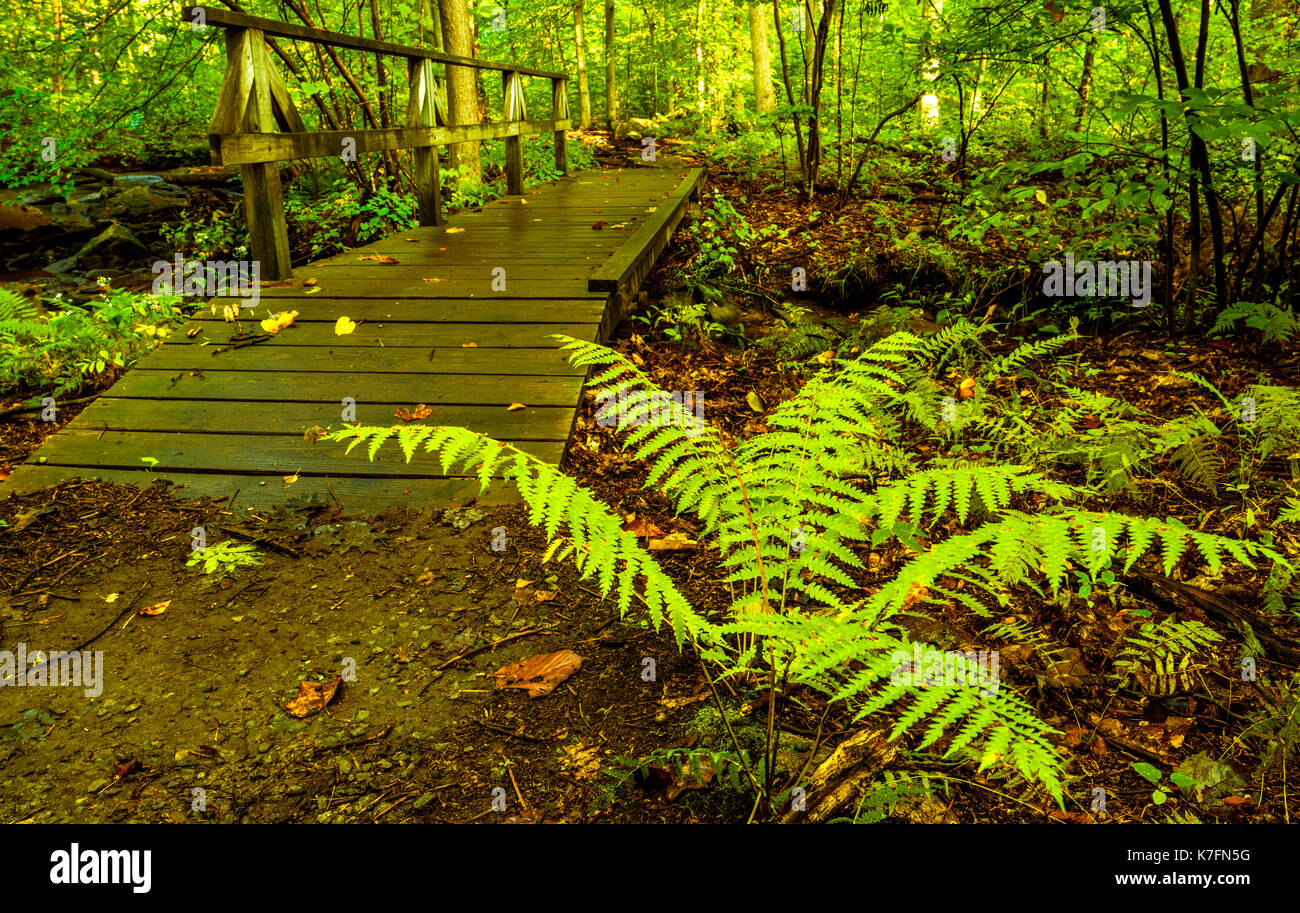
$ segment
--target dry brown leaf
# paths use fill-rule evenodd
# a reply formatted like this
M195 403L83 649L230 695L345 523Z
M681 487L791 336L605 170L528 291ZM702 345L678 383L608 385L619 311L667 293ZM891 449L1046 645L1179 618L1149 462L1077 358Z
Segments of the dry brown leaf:
M630 513L625 517L625 521L622 527L625 531L631 532L636 538L645 538L658 537L663 534L663 530L653 523L638 519L635 513Z
M298 694L284 707L290 715L299 718L304 718L321 710L331 702L341 690L343 676L339 675L323 683L300 681Z
M522 688L527 690L530 697L540 697L550 693L555 687L579 670L583 658L571 650L565 649L556 652L536 655L502 667L492 674L497 681L495 688Z
M396 264L400 262L397 259L389 255L383 254L375 254L371 255L362 256L358 259L362 261L372 261L383 264Z
M395 410L395 417L405 422L424 419L430 416L433 410L425 404L422 403L409 410L403 407L397 407Z
M143 607L137 610L137 614L141 616L155 616L163 614L171 604L171 599Z

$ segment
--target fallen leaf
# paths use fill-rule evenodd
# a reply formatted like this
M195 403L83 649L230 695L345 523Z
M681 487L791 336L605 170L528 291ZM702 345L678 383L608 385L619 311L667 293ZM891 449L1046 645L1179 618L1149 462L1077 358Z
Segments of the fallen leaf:
M437 573L426 568L415 580L416 583L423 586L427 586L434 582L437 578Z
M307 286L314 286L318 284L319 278L313 277L305 280L304 285Z
M397 259L391 256L384 254L375 254L360 257L360 261L372 261L383 264L396 264L400 262Z
M430 283L436 283L442 281L441 278L431 277L429 278L423 278L422 281Z
M271 335L275 335L281 330L294 324L295 319L299 312L295 311L279 312L259 322L263 331Z
M565 649L556 652L536 655L502 667L492 674L497 680L496 688L522 688L527 690L530 697L540 697L550 693L555 687L579 670L583 658L571 650Z
M282 478L285 484L292 484L296 483L299 479L299 473L295 472L294 474L282 476Z
M675 532L661 538L650 538L646 548L651 551L666 550L664 551L692 550L698 547L698 542L689 538L685 533Z
M305 294L314 294L323 290L319 287L308 288L305 292Z
M141 616L155 616L163 614L171 604L171 599L141 608L137 610L137 614Z
M507 411L518 411L523 410L527 408L524 404L515 402L510 404L507 408Z
M117 600L121 595L121 593L111 593L104 597L103 597L106 602L111 604Z
M630 532L637 538L646 538L657 537L663 535L663 530L654 524L647 521L637 519L635 513L628 514L622 527L626 531Z
M461 347L466 348L477 348L478 344L475 342L468 342L466 343L462 343Z
M358 324L346 316L340 316L336 322L334 331L336 336L348 335L354 332Z
M432 413L432 408L422 403L409 410L403 407L397 407L395 410L395 417L405 422L409 422L415 420L420 420L429 417Z
M124 763L114 762L114 780L121 780L143 769L142 763L134 758Z
M746 396L746 401L750 409L757 413L763 413L766 407L762 399L756 392L751 390Z
M339 675L324 683L305 681L300 682L298 694L284 707L290 715L299 718L304 718L322 709L330 703L341 689L343 676Z
M592 227L593 230L603 230L607 223L606 220L602 219L593 224Z
M967 377L960 384L958 393L960 398L972 398L975 396L976 384L976 380L972 377Z
M314 443L324 436L328 433L326 429L317 425L306 429L303 434L303 439L310 443Z
M465 231L465 228L456 227L446 229L446 233L450 234L455 233L461 233Z

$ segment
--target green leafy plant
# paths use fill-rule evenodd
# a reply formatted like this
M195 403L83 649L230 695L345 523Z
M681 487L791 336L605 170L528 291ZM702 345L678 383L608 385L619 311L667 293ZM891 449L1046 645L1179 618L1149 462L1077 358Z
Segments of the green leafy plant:
M1159 787L1164 778L1163 774L1157 767L1145 762L1136 762L1131 765L1135 772L1152 784L1154 788L1151 795L1151 800L1154 805L1163 805L1168 799L1168 794ZM1182 773L1176 772L1170 774L1169 780L1172 785L1186 791L1197 787L1197 782L1194 778Z
M409 462L420 451L439 454L444 473L459 465L486 487L499 478L513 482L551 542L547 556L570 561L627 615L636 601L654 626L668 621L680 643L691 641L722 678L762 683L771 697L763 761L745 769L760 813L772 814L784 788L775 782L776 707L787 690L800 685L818 692L859 720L878 713L894 719L890 737L942 748L946 757L1004 771L1064 802L1063 762L1052 743L1054 731L1010 687L929 686L900 671L914 647L899 616L929 604L958 605L989 619L1018 585L1057 594L1081 573L1090 581L1159 551L1167 572L1186 556L1200 555L1216 573L1225 554L1252 567L1252 558L1279 559L1267 546L1195 531L1177 520L1101 513L1073 506L1088 492L1017 465L943 458L924 470L913 465L902 423L942 433L943 405L928 369L938 354L978 333L965 324L924 339L901 332L811 378L800 393L766 416L769 431L737 444L678 406L626 358L598 344L558 336L575 366L593 368L597 396L623 396L617 425L627 447L650 466L646 482L699 522L701 543L716 550L724 581L735 588L733 603L721 619L696 609L610 509L557 469L506 443L456 427L346 427L330 437L374 455L393 439ZM897 539L915 552L879 585L865 587L863 552Z
M83 305L73 305L56 298L37 304L0 288L0 393L40 391L26 401L30 406L39 403L42 395L60 396L75 392L115 367L124 367L165 337L184 319L180 299L115 290L101 280L102 296Z
M201 567L203 574L211 574L218 571L223 575L230 574L243 567L254 567L262 564L262 555L251 544L236 544L229 539L213 545L192 551L187 561L187 567Z

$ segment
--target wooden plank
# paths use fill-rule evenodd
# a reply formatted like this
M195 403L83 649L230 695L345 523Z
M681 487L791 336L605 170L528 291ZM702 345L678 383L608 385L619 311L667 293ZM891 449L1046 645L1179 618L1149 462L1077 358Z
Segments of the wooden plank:
M210 122L209 131L214 134L232 133L242 129L245 114L253 89L253 69L251 53L251 41L247 30L234 30L226 32L226 66L214 115Z
M258 371L284 373L365 373L371 375L418 373L433 369L445 374L475 375L582 376L587 369L571 367L564 353L554 348L485 349L473 348L369 348L321 346L278 346L272 343L218 352L218 346L200 349L161 345L139 361L138 368L161 370L199 369L205 371Z
M146 488L161 482L171 482L170 490L178 499L223 498L232 510L261 509L285 505L293 501L319 502L332 506L337 502L347 512L372 512L397 505L417 509L427 506L503 505L521 501L515 486L498 481L483 494L477 480L454 478L409 478L395 479L336 476L317 477L303 476L290 486L274 473L232 475L171 472L25 465L17 468L6 482L0 482L0 497L7 493L29 493L71 479L97 480Z
M480 349L493 349L531 347L552 348L560 345L548 334L557 333L590 341L596 338L599 323L511 324L479 324L465 323L443 324L386 322L364 322L351 334L338 336L331 322L307 322L299 320L291 330L280 333L273 344L288 347L326 345L345 347L408 347L424 349L435 347L459 347L472 342ZM164 345L201 350L227 343L236 333L235 325L223 322L205 321L193 324L201 331L192 339L183 331L174 333L163 341Z
M567 79L555 77L552 81L552 118L557 121L568 120L569 116L567 89ZM554 152L556 169L562 174L569 174L569 165L567 149L567 131L558 129L554 134Z
M106 394L118 398L172 398L258 402L287 402L340 404L346 397L358 402L410 406L423 402L431 406L452 404L481 405L505 408L516 401L530 407L551 406L576 407L582 388L582 377L459 375L428 373L369 375L300 372L287 373L135 369L119 380Z
M443 474L438 457L420 452L408 464L395 441L391 441L370 461L361 447L346 455L344 444L320 441L313 443L291 436L98 431L66 428L47 441L38 453L44 466L79 466L131 470L147 465L155 471L211 471L232 474L247 472L282 475L335 475L395 477L412 476L429 478L462 476L467 473L454 470L451 475ZM518 449L551 463L558 463L564 448L563 443L548 441L519 441Z
M696 168L690 171L682 178L668 199L636 232L616 255L603 264L589 280L589 288L594 291L614 292L625 288L632 275L648 260L651 264L660 252L672 230L680 219L688 198L703 177L703 169Z
M290 276L292 268L283 205L282 190L278 166L271 164L241 164L245 213L249 231L252 257L260 263L261 276L270 281ZM253 73L252 93L245 114L243 129L253 133L267 132L275 128L269 70L270 65L263 32L248 29L246 36Z
M557 264L525 263L517 262L507 254L480 264L448 264L437 261L422 263L401 262L397 264L379 265L372 263L340 262L316 264L294 271L301 278L343 278L423 281L427 279L437 279L441 281L480 282L492 283L497 274L495 270L503 270L506 283L516 280L540 281L547 280L573 282L584 282L601 261L582 264Z
M300 437L311 428L337 429L345 424L378 425L400 425L393 405L360 402L355 405L355 416L345 423L340 403L272 403L263 405L226 401L169 399L126 399L103 396L87 406L68 427L86 430L259 434L276 434ZM464 426L503 441L565 441L571 426L570 407L538 407L510 412L495 406L433 406L431 416L411 424Z
M581 299L533 299L525 303L503 299L430 299L409 295L405 298L356 298L322 293L287 302L281 297L270 297L241 312L240 320L246 329L254 329L260 319L287 306L299 312L296 322L324 321L334 324L340 316L377 323L390 321L439 324L454 323L510 323L528 325L569 322L584 323L599 321L604 313L604 299L596 297ZM221 306L247 300L219 298L215 300L217 313L207 308L196 312L192 319L203 322L222 321ZM293 331L291 327L283 331L287 340Z
M263 287L260 292L261 297L296 301L316 297L352 298L459 299L578 299L588 295L606 297L608 293L588 291L588 280L517 280L509 282L506 290L493 290L491 275L481 280L453 279L436 282L425 282L421 279L349 278L321 277L317 286L281 286Z
M571 129L572 121L532 120L509 123L499 123L358 129L353 130L282 133L255 131L208 136L215 164L241 164L272 163L297 159L339 156L345 147L344 142L357 154L382 151L447 145L461 142L499 139Z
M419 47L399 44L258 17L208 6L193 5L185 7L182 14L187 23L197 22L230 28L250 28L259 29L270 35L320 44L409 58L414 57L480 69L513 70L526 75L550 78L563 77L562 73L443 53Z
M520 73L506 70L503 74L503 93L505 122L522 122L527 120L526 102ZM514 195L523 194L523 153L522 138L517 135L509 137L505 140L505 169L507 180L507 193Z
M436 147L424 147L413 150L413 173L419 223L424 226L442 225L441 200L441 187L438 152ZM410 58L408 62L409 94L406 118L407 126L436 127L436 111L435 100L436 84L430 60Z

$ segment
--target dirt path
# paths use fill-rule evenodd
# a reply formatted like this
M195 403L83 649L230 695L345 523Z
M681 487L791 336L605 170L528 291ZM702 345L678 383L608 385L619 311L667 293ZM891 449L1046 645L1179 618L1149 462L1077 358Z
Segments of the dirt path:
M87 698L84 687L0 687L0 758L7 780L0 792L0 821L469 821L493 816L577 820L628 815L621 805L599 812L601 768L613 754L637 757L672 740L696 702L665 712L659 699L698 693L701 680L696 659L678 652L670 636L621 622L568 567L540 564L541 545L516 509L387 514L379 518L340 520L311 509L265 517L236 517L156 492L74 481L37 497L0 501L3 604L2 650L73 650L102 651L102 693ZM518 690L492 691L492 670L529 656L568 648L584 657L581 669L549 695L534 700ZM245 532L280 546L257 545L263 563L226 576L185 567L192 528L204 523L211 542L240 539L223 529ZM325 711L297 720L284 709L302 682L338 677L348 679ZM636 820L690 820L692 802L660 803L651 796L637 803ZM492 529L506 529L507 549L491 551ZM641 680L646 656L656 660L656 682ZM16 530L30 509L52 509ZM138 614L167 601L161 615Z

